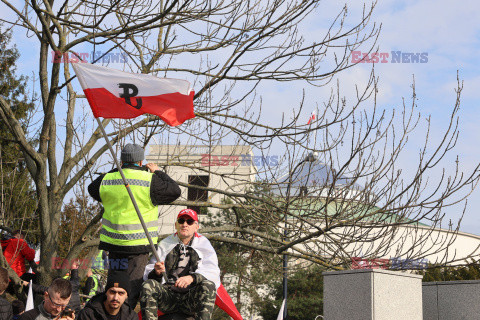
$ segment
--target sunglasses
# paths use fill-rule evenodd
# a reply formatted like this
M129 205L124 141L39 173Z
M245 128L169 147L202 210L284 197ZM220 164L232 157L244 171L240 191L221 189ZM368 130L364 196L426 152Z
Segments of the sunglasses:
M186 221L188 225L193 225L195 222L196 221L192 219L188 219L180 218L177 220L178 224L183 225Z

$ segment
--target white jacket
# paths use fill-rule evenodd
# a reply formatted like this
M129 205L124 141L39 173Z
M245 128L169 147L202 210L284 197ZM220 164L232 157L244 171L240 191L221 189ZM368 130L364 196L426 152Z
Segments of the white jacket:
M215 251L209 240L201 234L195 233L192 243L191 248L195 250L199 256L198 268L192 272L203 275L207 279L215 283L216 289L218 289L220 285L220 270L218 266L218 259ZM165 261L167 255L175 246L181 242L176 233L175 233L161 241L158 247L157 252L161 262ZM157 261L153 255L146 267L143 278L146 281L150 272L154 269L154 265Z

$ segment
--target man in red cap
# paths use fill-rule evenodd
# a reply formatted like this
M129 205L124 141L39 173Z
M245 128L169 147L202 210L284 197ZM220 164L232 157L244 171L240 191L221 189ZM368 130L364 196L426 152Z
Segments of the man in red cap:
M182 313L186 315L194 315L195 319L210 320L215 302L216 291L220 285L220 273L217 256L214 249L208 239L197 232L199 228L197 212L190 209L184 209L178 214L175 226L177 232L161 241L157 251L161 262L157 262L153 256L145 270L143 287L140 301L142 314L142 319L149 320L157 319L157 309L165 314L176 313ZM162 276L162 272L166 272L167 278L166 283Z

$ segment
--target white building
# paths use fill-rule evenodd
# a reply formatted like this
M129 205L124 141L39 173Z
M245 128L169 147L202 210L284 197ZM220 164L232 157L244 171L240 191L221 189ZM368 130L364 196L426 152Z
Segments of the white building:
M349 227L338 227L326 237L321 236L304 245L310 249L319 252L324 252L327 257L333 249L337 257L338 252L343 252L355 257L365 256L400 261L397 265L406 269L416 265L420 259L425 266L426 263L458 265L480 259L480 236L431 226L418 222L408 223L408 217L402 218L371 204L374 195L365 192L360 185L354 184L350 178L336 174L332 168L325 164L318 161L309 162L305 161L290 177L286 177L282 180L291 182L290 191L291 196L301 194L312 200L306 202L310 212L322 211L325 216L333 217L340 212L348 220L356 216L364 218L365 225L359 222ZM280 195L285 196L287 187L283 184L276 192ZM326 195L331 199L338 199L326 206L324 204ZM322 217L320 213L318 225L322 226ZM374 222L374 226L368 226L369 219ZM417 260L412 264L408 265L408 260ZM357 242L353 239L362 235ZM402 267L401 261L407 260ZM348 255L342 258L349 259Z
M180 145L151 145L146 159L166 168L168 174L181 184L182 196L179 200L186 204L177 206L162 206L160 210L161 234L167 234L173 232L176 215L181 209L189 207L201 214L206 210L187 202L197 200L219 204L226 197L224 193L240 193L251 186L257 173L256 160L250 147L230 145L218 146ZM478 258L480 251L480 236L461 232L457 233L439 228L433 229L429 226L416 223L411 225L407 224L401 226L392 232L389 239L381 239L368 243L361 244L353 243L344 248L346 252L358 252L358 255L369 252L379 252L378 258L405 258L418 256L418 252L427 252L421 256L432 263L443 263L452 260L454 265L464 263L465 259ZM356 200L360 186L355 185L346 192L343 186L350 184L349 177L340 176L333 180L334 172L328 165L316 161L303 163L291 178L291 194L308 193L309 197L324 198L325 188L318 187L331 184L335 184L334 188L329 190L331 196L337 192L340 197ZM215 189L220 192L209 191L192 188L187 185L196 185ZM279 194L284 195L286 187L280 184ZM338 234L352 231L338 229ZM318 248L324 252L329 252L324 248ZM216 210L209 207L210 211ZM322 241L318 238L317 243ZM389 245L385 246L386 241Z
M226 197L225 192L241 193L252 185L256 177L259 157L254 157L251 147L230 145L224 146L172 145L151 145L146 159L163 167L170 176L181 184L182 195L179 201L184 205L170 206L160 206L161 235L173 232L176 215L182 209L189 207L201 214L206 211L187 201L211 202L218 204ZM431 263L457 260L453 263L463 264L465 258L477 258L480 253L480 236L460 232L455 234L448 230L436 229L420 224L405 224L396 229L389 239L379 239L370 243L351 243L343 250L358 256L370 252L381 252L376 258L388 259L397 258L405 258L417 256L417 251L429 248L423 257ZM289 180L291 186L289 191L293 194L305 194L320 201L328 194L339 199L348 199L354 201L359 197L364 197L363 201L370 202L370 197L357 184L345 191L345 185L352 185L347 177L337 177L333 181L333 170L328 166L317 161L299 168L298 173ZM312 243L300 244L305 249L328 254L329 246L320 244L322 239L318 236ZM281 184L278 190L278 196L284 196L287 190L287 186ZM244 305L242 311L248 313L249 297L242 297ZM218 192L187 187L193 185L212 188ZM348 233L353 231L339 228L336 233ZM324 240L325 245L332 238ZM333 184L333 188L324 188ZM210 213L216 209L209 208ZM289 263L295 263L292 258Z
M223 193L190 188L186 185L195 185L217 189L223 192L243 192L255 180L256 170L253 159L253 153L250 147L246 146L211 146L213 147L194 145L151 145L146 160L157 164L161 167L166 166L166 172L175 180L181 184L182 194L180 201L195 201L221 203L225 197ZM165 234L173 232L176 215L182 208L192 208L200 214L206 212L199 207L186 205L182 206L160 206L160 219L161 225L160 234ZM202 218L200 215L200 223Z

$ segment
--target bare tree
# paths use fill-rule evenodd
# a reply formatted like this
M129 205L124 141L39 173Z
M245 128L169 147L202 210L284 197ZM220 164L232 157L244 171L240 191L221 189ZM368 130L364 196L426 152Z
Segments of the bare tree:
M68 193L97 169L95 165L108 148L102 143L99 129L88 130L93 124L77 104L82 95L76 91L68 63L58 63L66 54L75 61L86 57L79 52L92 49L108 53L118 50L129 57L123 67L128 71L188 79L194 83L196 118L179 127L167 127L152 115L129 121L103 120L103 126L111 125L110 140L117 145L127 138L147 145L156 136L165 144L179 142L212 147L225 142L249 146L259 153L267 155L272 146L279 146L284 150L279 167L263 167L262 180L252 184L250 177L235 176L236 183L250 186L240 193L235 189L221 190L210 187L195 187L224 195L231 203L194 202L199 206L233 210L233 224L203 230L214 240L237 243L273 254L284 253L330 267L337 267L358 250L354 243L381 241L369 254L379 254L395 240L396 227L405 224L414 226L425 218L439 224L442 210L457 193L465 195L463 191L477 180L478 170L465 177L457 173L452 177L445 177L429 195L425 185L429 172L455 143L458 134L455 126L461 88L452 113L451 124L432 156L427 135L425 147L416 160L417 171L414 176L404 180L396 162L417 122L413 108L404 107L398 121L375 108L376 80L373 72L365 89L357 92L355 101L347 101L334 86L315 123L307 125L298 120L304 104L301 100L291 116L286 116L276 126L263 123L261 116L261 98L256 91L264 82L295 81L306 86L326 86L341 72L353 66L350 53L360 48L365 52L373 51L380 28L370 21L375 4L367 5L355 24L347 20L347 6L332 15L332 22L316 43L303 39L298 27L306 17L320 11L320 1L150 1L27 1L22 9L7 0L2 0L4 8L10 10L14 18L4 22L39 41L39 65L31 68L39 73L40 106L41 120L36 127L39 137L38 146L34 147L13 113L9 100L0 96L0 113L25 155L36 188L40 221L42 254L41 258L42 282L49 282L51 275L51 257L58 254L58 236L61 208ZM305 183L306 189L299 190L303 178L296 174L297 164L310 152L318 152L320 161L334 169L327 180ZM72 247L67 258L73 258L84 248L99 243L94 233L99 214ZM219 175L212 167L170 158L163 166L187 166L211 175ZM306 161L301 168L309 174L319 168L307 169ZM192 205L182 199L177 205ZM269 225L267 233L258 225ZM53 51L54 64L48 64ZM66 115L59 110L66 104ZM412 256L422 256L421 252L412 252ZM191 187L188 183L178 181L182 186ZM368 104L370 108L364 110L361 104ZM284 240L284 227L288 232Z

